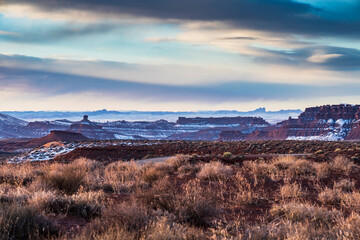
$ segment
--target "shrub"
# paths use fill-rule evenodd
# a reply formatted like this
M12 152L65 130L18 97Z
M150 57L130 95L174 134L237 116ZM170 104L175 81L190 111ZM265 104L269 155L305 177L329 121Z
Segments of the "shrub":
M42 182L46 185L52 189L57 190L63 193L68 194L72 194L76 192L79 188L85 184L85 178L87 173L90 169L89 168L90 163L84 159L80 159L69 164L54 164L50 165L49 169L41 178Z
M343 179L338 182L335 182L334 185L334 189L341 190L339 191L346 192L350 192L354 191L355 187L355 182L347 179Z
M2 206L0 212L0 239L20 239L18 240L26 239L47 239L52 236L58 235L58 229L54 226L50 220L39 214L29 207L25 207L17 205L12 205L6 207Z
M81 217L86 219L90 219L101 215L103 208L100 202L102 202L104 198L100 193L89 192L81 193L71 196L58 196L51 192L38 192L33 195L35 196L30 200L30 204L31 204L40 210L47 213L64 214L68 215Z
M142 177L144 181L151 184L162 178L168 174L170 170L169 168L170 167L165 164L161 163L156 163L158 164L149 164L144 166L143 169L142 173Z
M126 231L122 226L118 225L104 226L103 224L102 226L100 222L99 223L95 223L100 225L102 227L97 227L95 230L91 228L90 229L86 229L79 234L75 236L68 237L63 239L72 240L87 240L91 239L98 240L134 240L139 239L136 234Z
M280 196L284 199L290 198L291 199L298 199L305 196L306 194L303 190L300 184L294 183L292 184L288 183L280 187Z
M218 214L218 210L216 208L216 203L215 199L214 194L204 191L200 186L198 181L188 183L185 187L185 191L182 197L181 194L177 200L176 209L176 214L180 222L189 224L194 226L201 227L208 227L210 224L210 220Z
M342 221L340 221L338 225L339 231L338 235L338 239L360 239L360 216L356 213L352 212L350 216L346 219Z
M206 179L211 180L224 179L229 178L232 174L232 169L230 166L226 166L220 162L212 162L210 163L206 163L201 167L200 172L196 175L201 179Z
M183 165L182 166L178 168L178 173L183 174L195 174L199 172L200 170L200 166L198 165L187 163L189 164Z
M279 217L290 221L294 223L299 222L309 222L317 227L324 226L328 228L334 225L338 219L342 216L340 212L336 210L327 210L326 208L318 207L312 205L292 202L293 203L289 203L281 205L274 205L270 211L271 215L275 217Z
M114 205L104 211L101 217L92 221L88 227L80 234L74 238L78 240L97 239L113 240L116 239L123 240L140 239L142 233L147 230L147 227L150 221L150 216L147 210L140 206L133 204L127 204L123 203ZM71 236L67 239L73 239Z
M190 156L186 155L179 154L174 157L172 157L166 160L166 164L167 164L172 167L173 167L175 171L179 169L181 167L188 164L190 159Z
M265 163L265 162L245 161L244 164L244 168L250 171L253 175L256 183L258 180L259 179L264 179L271 178L274 174L278 172L276 168L271 164Z
M322 179L327 178L332 175L333 170L331 164L331 163L326 162L324 163L314 163L314 168L315 166L317 178Z
M8 204L15 203L24 204L27 202L31 195L29 191L26 188L22 187L15 187L9 184L1 184L0 187L0 205L1 203Z
M297 159L295 157L288 155L290 156L281 156L275 159L272 163L273 166L280 171L284 171L288 169L293 165L294 165Z
M319 195L318 197L320 201L324 204L335 205L339 205L341 202L341 192L337 189L331 189L326 187Z
M353 209L360 213L360 192L352 192L350 193L346 193L342 194L342 199L341 197L342 204L348 207L355 208Z
M235 183L237 188L237 192L235 197L235 201L237 204L244 205L257 205L259 201L261 195L254 190L248 180L241 174L237 174L235 180L236 178Z
M224 152L223 155L223 157L228 158L232 156L232 153L230 152Z
M144 231L150 220L150 215L146 209L138 205L134 204L131 205L123 203L122 204L116 205L105 211L102 218L100 219L101 225L115 226L117 225L122 227L125 231L137 233L141 231Z
M153 221L149 227L149 229L146 233L146 239L151 240L179 240L184 239L185 232L184 232L186 228L185 228L178 224L175 224L174 221L170 220L166 217L161 217L157 219L155 220L157 221Z
M294 223L289 221L283 220L278 221L273 221L269 223L258 226L251 226L244 234L241 239L261 240L268 239L273 240L277 239L288 240L297 240L308 239L306 240L315 239L325 239L332 240L339 239L339 236L341 236L341 230L333 228L334 229L328 229L318 228L309 222L300 222ZM350 239L345 237L340 239Z
M331 164L333 171L340 172L346 175L359 171L359 166L352 162L348 159L342 156L337 156L333 161Z
M137 181L136 180L139 173L139 169L137 165L133 161L129 162L125 162L119 161L118 162L112 163L107 166L106 167L104 171L104 180L105 184L109 184L116 193L121 193L124 187L124 186L131 185L131 182Z
M165 211L174 212L176 203L176 190L173 185L174 184L169 183L168 178L163 179L158 181L157 184L148 189L146 189L139 187L135 190L135 194L134 196L135 201L146 207L151 209L156 210L160 209Z
M310 161L302 159L300 159L296 161L290 166L288 171L290 176L294 177L305 176L315 176L316 174L316 170L314 166Z

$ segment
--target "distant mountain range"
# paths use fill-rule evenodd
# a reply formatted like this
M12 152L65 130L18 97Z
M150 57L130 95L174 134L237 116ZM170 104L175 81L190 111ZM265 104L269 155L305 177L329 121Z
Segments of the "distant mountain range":
M98 121L102 122L123 120L130 121L155 121L161 119L174 122L180 117L234 117L238 116L261 117L270 123L275 123L288 118L289 117L297 117L302 111L298 109L294 110L266 111L266 108L259 108L255 110L246 112L226 110L216 111L184 111L180 112L162 111L109 111L105 109L96 111L73 112L67 111L5 111L0 113L2 113L10 115L14 117L28 121L45 121L43 120L51 121L61 119L66 119L72 121L78 121L80 116L87 115L94 121Z

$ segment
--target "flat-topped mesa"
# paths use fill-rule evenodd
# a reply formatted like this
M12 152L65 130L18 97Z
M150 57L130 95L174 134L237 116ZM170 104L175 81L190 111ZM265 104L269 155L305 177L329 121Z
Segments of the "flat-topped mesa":
M299 117L299 121L304 122L311 122L321 120L327 120L331 119L335 121L341 119L346 119L359 120L360 118L360 105L348 105L343 104L339 105L325 105L316 107L306 108L305 112L301 113Z
M212 117L208 118L202 118L198 117L194 118L179 117L179 118L176 123L176 124L183 125L227 125L245 124L260 125L269 125L263 118L257 117L220 117L216 118Z

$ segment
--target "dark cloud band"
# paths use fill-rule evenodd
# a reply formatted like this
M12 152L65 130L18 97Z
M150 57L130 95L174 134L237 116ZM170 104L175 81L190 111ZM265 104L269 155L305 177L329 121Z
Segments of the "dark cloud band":
M34 0L30 1L24 0L8 0L8 3L20 3L31 4L45 9L48 11L61 11L65 9L77 9L95 12L113 14L127 14L164 19L196 20L213 21L225 21L236 27L276 32L318 35L335 35L339 34L346 35L350 37L359 37L360 21L347 21L345 15L343 19L324 19L319 13L326 10L316 8L310 5L290 0L186 0L154 0L150 1L146 0L109 0L105 1L91 0Z

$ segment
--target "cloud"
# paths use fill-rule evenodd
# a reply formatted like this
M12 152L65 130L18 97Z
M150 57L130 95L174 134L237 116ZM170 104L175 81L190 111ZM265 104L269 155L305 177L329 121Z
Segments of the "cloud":
M41 58L18 55L0 55L0 66L15 69L42 71L46 70L48 73L61 74L65 73L78 76L121 81L125 79L129 82L170 85L175 87L180 86L196 86L200 87L211 84L220 84L226 82L252 82L261 84L264 83L287 83L298 85L320 86L324 84L353 83L357 83L357 71L349 72L335 72L326 69L333 68L334 63L329 61L329 66L324 66L321 64L311 64L306 60L311 54L303 52L295 53L293 62L289 64L286 53L272 53L272 55L278 54L278 58L260 58L253 64L244 65L240 68L236 66L221 67L221 66L182 65L160 64L130 64L122 62L117 62L94 60L69 60L46 58ZM286 65L281 63L286 61ZM261 67L261 71L257 70Z
M0 31L0 38L8 41L20 43L39 43L60 41L66 39L76 37L83 37L96 34L103 33L107 33L112 31L121 26L108 23L97 23L89 25L85 24L68 24L59 26L55 26L51 28L41 29L36 30L38 31L33 31L33 29L27 30L21 33L17 33L7 32Z
M214 104L225 102L272 101L285 101L293 99L298 99L310 98L314 96L321 97L336 97L350 95L359 95L358 91L360 84L348 84L321 86L317 86L282 83L267 83L244 81L233 82L211 83L200 85L176 86L168 84L147 83L133 82L126 80L112 80L104 78L99 78L60 73L56 73L44 70L39 70L4 67L0 67L0 71L2 75L0 79L1 90L13 89L10 91L27 94L31 93L44 98L50 98L68 95L85 94L93 93L104 96L113 98L113 101L130 100L136 101L140 99L150 104L153 102L188 102ZM6 102L0 104L0 107L4 107ZM30 99L26 101L34 101Z
M326 54L319 52L317 53L316 53L310 57L308 59L309 62L316 63L325 63L332 59L337 58L343 56L342 54Z
M43 110L88 109L112 108L117 109L156 109L168 110L175 106L179 109L214 109L216 105L228 109L247 106L255 107L266 104L275 103L282 107L295 107L304 106L304 98L308 104L315 104L318 98L334 101L334 99L341 99L352 96L351 100L358 99L360 83L356 81L346 82L346 74L342 74L323 72L305 72L294 70L290 73L281 66L272 66L270 70L262 68L261 75L255 78L259 78L271 75L272 78L285 78L287 82L268 82L254 81L254 76L249 75L245 78L234 80L204 81L199 84L199 78L192 78L192 84L174 84L170 81L150 81L149 76L155 76L145 70L155 66L109 62L85 61L69 61L37 58L15 55L0 55L0 109L39 109ZM109 79L105 74L101 77L90 76L89 71L106 73L105 69L112 71L125 71L115 79ZM183 68L166 76L163 76L169 80L175 75L182 76ZM133 81L131 74L126 73L136 72L140 81ZM329 84L317 84L317 80L323 80ZM156 70L164 74L162 67ZM211 75L211 70L203 70ZM308 79L315 75L317 79ZM356 72L351 79L356 79ZM323 99L321 103L327 103ZM297 82L292 80L298 78Z
M14 32L0 31L0 36L18 36L19 34Z
M7 2L12 6L16 4L29 5L54 15L57 18L62 11L72 11L74 21L77 18L76 13L90 12L91 14L86 15L89 20L91 15L110 16L114 17L127 15L147 18L167 20L196 21L216 21L225 22L237 28L250 29L261 31L301 34L306 34L319 36L324 35L336 35L340 34L358 38L359 34L358 30L360 26L360 22L356 20L348 21L345 19L333 19L325 16L330 14L323 14L328 9L312 6L312 5L289 0L230 0L226 1L222 0L185 0L181 1L175 0L155 0L151 1L143 0L121 0L97 1L79 0L75 1L65 0L35 0L31 1L23 0L12 0ZM38 13L33 13L37 16L42 15Z
M305 69L309 68L316 69L322 69L329 72L329 74L337 74L345 79L345 76L353 78L356 81L358 81L356 76L360 70L360 50L354 48L336 47L314 44L316 45L312 45L294 49L290 51L282 50L266 50L270 53L267 55L260 56L255 60L260 64L274 64L292 66L296 66L300 69ZM347 75L351 71L355 74ZM341 80L340 76L339 80Z

